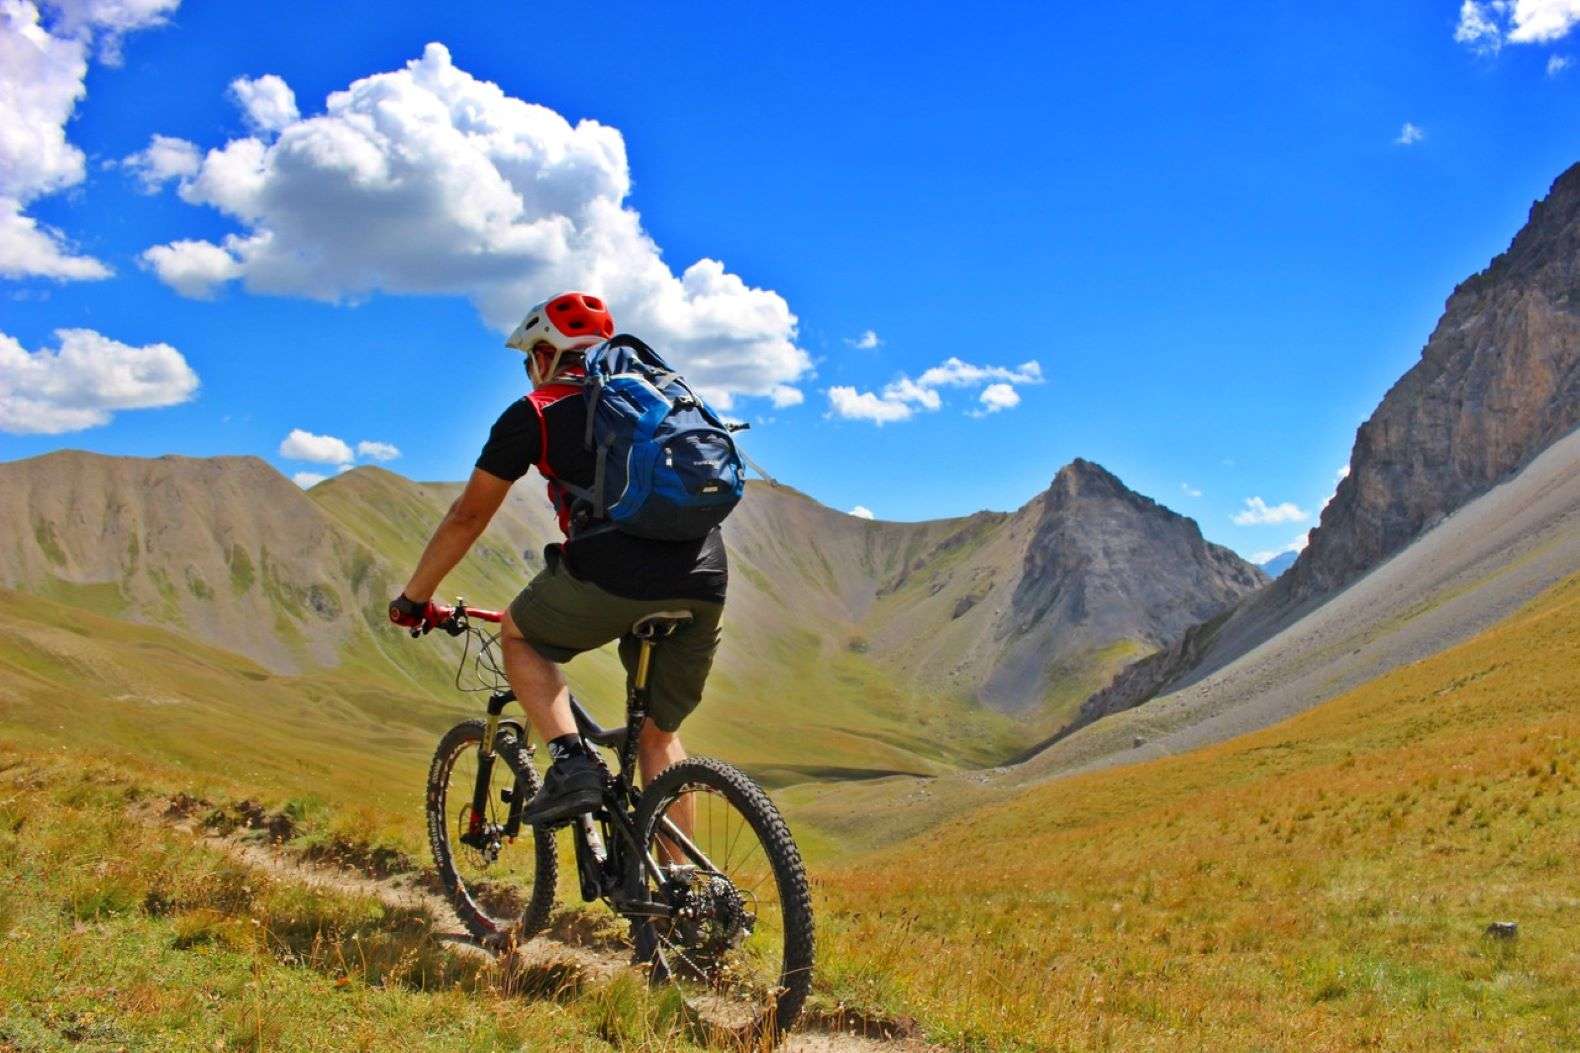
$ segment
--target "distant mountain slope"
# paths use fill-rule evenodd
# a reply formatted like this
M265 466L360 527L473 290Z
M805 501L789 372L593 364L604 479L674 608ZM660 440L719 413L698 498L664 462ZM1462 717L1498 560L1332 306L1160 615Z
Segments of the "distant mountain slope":
M1019 511L909 524L866 521L837 512L791 489L754 483L725 530L733 570L723 649L696 730L721 751L788 781L833 772L931 771L1003 760L1084 696L1126 658L1154 647L1261 583L1260 574L1226 550L1204 543L1195 524L1133 493L1100 467L1079 460L1061 471L1050 489ZM244 655L274 673L300 675L343 668L435 697L448 693L454 649L447 640L411 645L384 622L384 604L405 577L460 484L415 482L379 468L357 468L302 492L262 462L248 458L142 460L67 452L0 465L0 585L156 626ZM478 605L503 606L542 564L541 548L556 532L538 484L515 490L483 540L443 588ZM611 655L600 653L572 666L574 682L608 704L620 698L620 672Z
M1559 441L1512 478L1469 503L1348 588L1229 663L1179 689L1104 720L1102 693L1082 707L1088 725L1021 766L1018 777L1039 778L1054 772L1184 751L1273 723L1365 681L1454 645L1500 620L1536 594L1580 570L1580 434L1580 429Z
M1285 552L1257 565L1260 570L1270 578L1275 579L1282 575L1296 560L1299 553L1291 552Z
M177 628L203 642L242 653L281 673L334 662L377 595L369 576L376 556L349 539L290 482L262 461L248 456L199 459L171 456L147 460L65 451L0 466L0 586L30 589L110 615Z
M1396 552L1473 497L1505 478L1580 423L1580 164L1562 174L1505 253L1455 290L1419 361L1393 387L1357 433L1349 468L1300 557L1270 588L1241 604L1228 618L1195 628L1167 649L1126 669L1088 708L1114 712L1194 682L1233 661Z
M1204 541L1197 524L1134 492L1097 464L1078 459L1060 470L1048 490L1008 517L973 516L907 565L901 577L886 584L875 605L870 646L901 675L969 691L992 708L1053 721L1122 662L1165 644L1189 625L1220 612L1267 581L1261 573L1228 550Z

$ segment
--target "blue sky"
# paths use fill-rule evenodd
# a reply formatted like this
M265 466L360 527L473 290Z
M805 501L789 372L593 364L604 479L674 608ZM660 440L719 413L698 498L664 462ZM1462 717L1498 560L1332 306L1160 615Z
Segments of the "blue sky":
M32 103L0 119L0 382L0 460L71 446L126 455L256 453L288 473L326 473L400 450L388 466L420 479L462 478L495 415L523 389L522 365L501 334L533 301L567 282L607 294L626 326L654 339L754 426L748 448L775 475L834 506L904 520L1021 505L1076 455L1095 460L1245 554L1273 552L1305 534L1346 460L1356 426L1418 354L1451 288L1502 249L1555 176L1580 158L1580 11L1572 2L1333 4L1310 10L1198 9L1183 5L950 7L562 5L247 5L148 0L61 0L29 22L30 3L5 0L3 65Z

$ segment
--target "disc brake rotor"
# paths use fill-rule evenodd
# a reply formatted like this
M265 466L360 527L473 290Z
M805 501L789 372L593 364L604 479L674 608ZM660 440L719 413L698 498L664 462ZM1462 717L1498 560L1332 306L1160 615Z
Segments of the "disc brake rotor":
M486 868L498 860L502 847L501 828L492 823L482 822L473 825L473 810L470 804L462 805L457 822L459 833L457 839L469 861L478 868Z

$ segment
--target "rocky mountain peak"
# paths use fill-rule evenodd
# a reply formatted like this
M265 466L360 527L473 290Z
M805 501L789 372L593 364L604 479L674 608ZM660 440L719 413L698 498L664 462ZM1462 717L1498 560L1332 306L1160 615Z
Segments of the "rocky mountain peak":
M1097 463L1078 457L1061 468L1056 474L1049 488L1049 493L1063 499L1090 497L1109 497L1133 494L1118 478Z

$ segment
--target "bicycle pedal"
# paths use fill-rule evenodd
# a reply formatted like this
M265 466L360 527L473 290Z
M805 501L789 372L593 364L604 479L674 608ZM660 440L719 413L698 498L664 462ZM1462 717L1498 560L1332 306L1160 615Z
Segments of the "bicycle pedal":
M512 788L507 787L500 789L500 798L502 802L507 804L512 803L515 798L514 792Z

